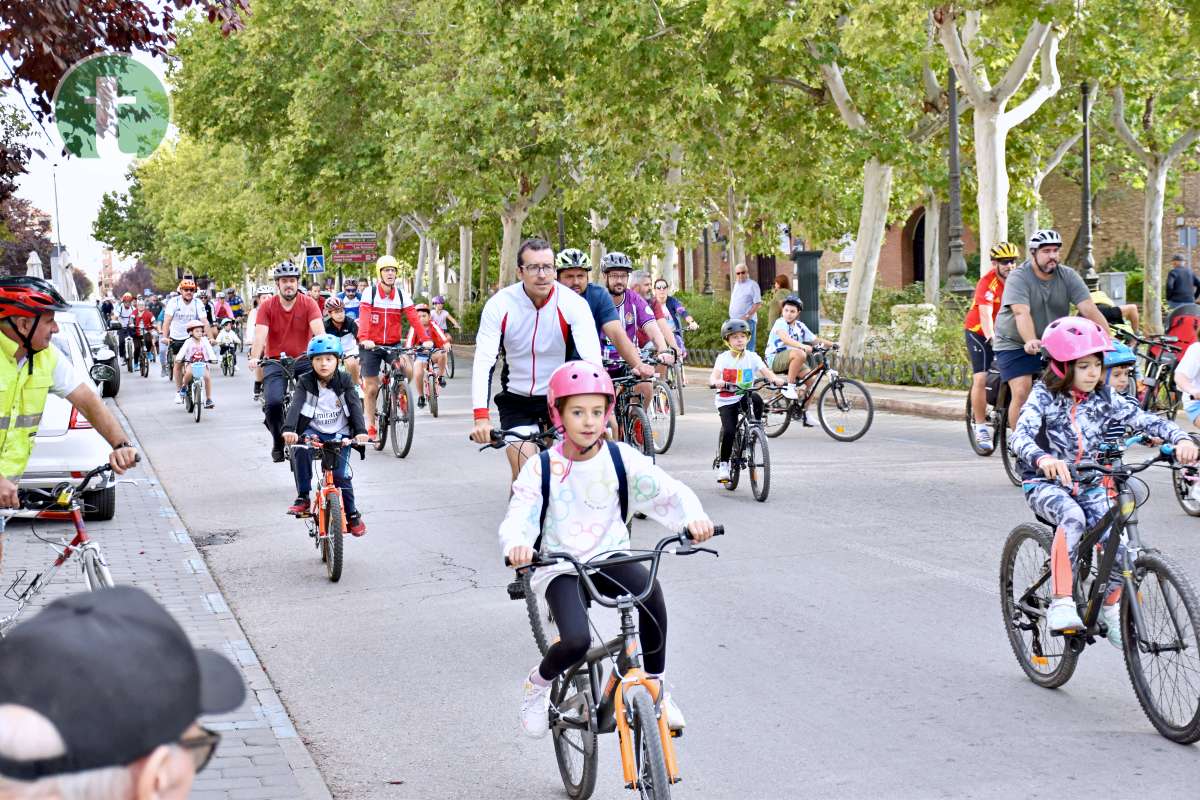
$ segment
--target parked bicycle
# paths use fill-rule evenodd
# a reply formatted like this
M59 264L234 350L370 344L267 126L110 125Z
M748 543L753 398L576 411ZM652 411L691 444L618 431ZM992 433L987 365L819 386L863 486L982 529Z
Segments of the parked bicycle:
M1075 561L1074 597L1082 612L1083 629L1061 634L1048 630L1047 615L1051 600L1050 552L1053 533L1046 520L1018 525L1008 536L1001 559L1000 580L1002 613L1010 644L1022 669L1033 682L1048 689L1064 685L1072 676L1083 648L1108 634L1100 609L1112 575L1122 575L1120 631L1128 674L1143 711L1160 734L1173 741L1188 744L1200 740L1200 601L1190 579L1170 557L1144 544L1138 527L1137 508L1149 498L1149 488L1136 474L1157 463L1167 463L1174 469L1172 445L1163 445L1155 456L1140 464L1125 465L1120 458L1123 450L1143 437L1137 436L1122 444L1106 445L1099 462L1084 462L1072 467L1072 474L1081 486L1108 486L1114 499L1111 508L1080 540Z
M723 484L727 490L735 491L739 483L741 471L745 469L749 473L752 494L757 501L764 502L767 498L770 488L770 455L763 420L755 418L751 396L755 391L770 385L765 379L756 379L747 387L729 383L711 388L739 394L737 419L729 465L729 480ZM720 438L712 468L717 468L720 461Z
M342 450L352 445L353 441L349 439L323 441L317 437L307 437L303 442L291 446L292 450L307 450L311 452L299 453L293 457L319 457L321 462L321 474L314 476L311 511L306 515L296 515L305 521L331 582L339 582L343 569L343 543L347 528L347 523L342 493L335 483L335 477L342 455Z
M114 586L109 563L103 554L100 544L88 535L84 521L85 507L82 500L91 481L110 472L112 468L108 463L87 472L78 486L64 482L49 490L39 489L18 489L20 507L15 509L0 509L0 517L69 520L73 523L75 534L69 541L63 536L56 542L42 537L34 530L34 535L55 550L55 557L51 564L35 575L22 589L18 589L28 573L27 569L16 569L14 578L3 595L17 605L10 615L0 619L0 638L14 624L25 606L36 597L50 584L59 568L75 556L80 567L87 589L91 591Z
M406 349L399 346L375 345L383 356L380 366L379 385L374 412L378 437L374 442L375 449L381 452L390 438L393 454L398 458L403 458L409 453L413 438L415 419L415 402L402 357Z
M668 551L680 556L703 552L718 555L715 550L694 545L686 531L663 539L652 549L582 563L569 554L553 552L536 554L533 563L518 572L565 562L572 564L591 602L617 610L620 620L619 635L589 650L584 659L557 678L551 688L549 722L558 766L567 794L576 800L588 799L594 791L598 765L598 735L616 731L624 784L647 800L668 800L672 785L682 780L666 715L661 710L662 687L644 671L634 610L653 590L662 555ZM598 591L589 575L600 568L650 561L650 576L645 590L637 596L625 594L611 600ZM724 535L723 526L717 526L713 535ZM605 677L605 661L612 665ZM673 552L665 549L675 544Z
M767 435L774 438L785 432L792 420L803 420L814 395L818 420L823 430L837 441L852 442L865 435L873 421L874 410L871 396L866 386L857 380L846 378L828 364L827 352L838 347L829 348L813 345L813 356L815 365L799 384L798 391L802 396L794 401L786 397L776 387L765 391L761 395L765 403L764 426Z
M619 432L620 439L652 459L656 456L653 428L649 417L643 405L642 395L637 391L637 386L644 382L653 383L653 379L635 375L627 368L623 368L621 373L612 378L617 393L613 416Z

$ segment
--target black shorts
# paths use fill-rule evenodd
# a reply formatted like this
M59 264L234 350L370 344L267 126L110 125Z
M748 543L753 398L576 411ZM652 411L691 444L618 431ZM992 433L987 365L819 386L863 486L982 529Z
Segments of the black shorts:
M964 330L967 349L972 368L972 372L976 373L987 372L990 368L994 360L994 352L991 345L982 334L968 330Z
M179 352L186 341L186 339L179 340L171 339L169 349L169 356L172 361Z
M1098 309L1110 325L1119 325L1124 323L1124 318L1120 308L1118 307L1105 304L1097 304Z
M494 398L499 414L500 428L508 430L527 426L536 427L541 426L549 428L550 422L546 396L524 396L505 391L497 394Z

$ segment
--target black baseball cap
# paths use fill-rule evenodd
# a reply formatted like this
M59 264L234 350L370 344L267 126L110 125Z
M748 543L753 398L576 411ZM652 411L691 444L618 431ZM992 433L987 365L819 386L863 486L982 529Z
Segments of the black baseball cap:
M22 706L44 716L54 725L65 744L64 755L38 760L13 760L0 757L0 774L19 780L32 780L47 776L131 764L161 745L176 742L201 715L230 712L241 705L246 695L240 671L227 659L216 652L194 648L182 628L165 609L141 589L125 586L74 595L54 601L29 621L16 626L0 644L0 704Z
M1184 256L1179 253L1173 255L1171 260L1174 262L1185 262L1186 260Z

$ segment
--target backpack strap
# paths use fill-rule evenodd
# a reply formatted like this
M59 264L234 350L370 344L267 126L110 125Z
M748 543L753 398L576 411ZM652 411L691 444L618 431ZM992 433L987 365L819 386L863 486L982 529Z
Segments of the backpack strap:
M628 483L624 462L616 443L607 440L607 447L617 475L620 512L622 521L628 523L629 516ZM542 451L539 455L541 470L541 505L539 515L539 534L534 544L534 549L539 551L550 499L550 481L551 469L549 451Z
M534 549L539 551L550 499L550 483L551 465L548 451L542 451L539 455L541 471L541 506L539 516L538 536L534 544Z
M625 468L620 451L616 443L610 440L606 442L608 450L613 461L618 481L618 489L621 518L623 522L627 523L629 519L628 482Z

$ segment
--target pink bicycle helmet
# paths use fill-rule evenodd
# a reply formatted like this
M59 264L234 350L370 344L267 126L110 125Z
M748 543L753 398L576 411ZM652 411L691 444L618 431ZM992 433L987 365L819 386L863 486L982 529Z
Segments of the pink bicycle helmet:
M1098 324L1088 319L1074 316L1066 316L1053 321L1046 328L1041 339L1044 349L1053 360L1050 366L1060 377L1064 374L1059 365L1076 360L1084 356L1103 353L1113 349L1113 343Z
M583 394L602 394L609 398L609 416L613 411L615 392L611 379L603 369L588 362L576 360L564 363L553 372L549 380L547 395L548 410L552 425L557 429L562 429L562 420L557 407L557 401L566 397ZM607 425L608 416L603 424Z

